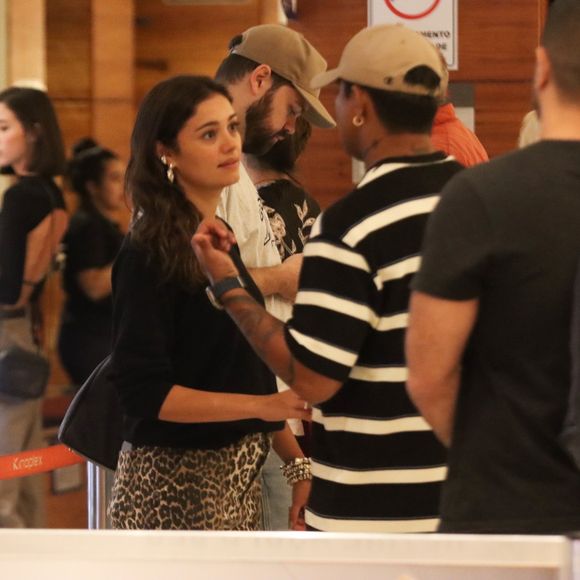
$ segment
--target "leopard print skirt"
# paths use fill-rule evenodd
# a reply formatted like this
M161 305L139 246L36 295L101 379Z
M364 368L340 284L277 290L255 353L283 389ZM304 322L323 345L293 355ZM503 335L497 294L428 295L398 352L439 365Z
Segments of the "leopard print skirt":
M243 437L240 441L220 449L197 449L193 450L145 446L121 452L109 507L109 515L113 528L139 530L239 530L252 531L259 530L261 525L261 484L260 472L270 448L271 434L257 433Z

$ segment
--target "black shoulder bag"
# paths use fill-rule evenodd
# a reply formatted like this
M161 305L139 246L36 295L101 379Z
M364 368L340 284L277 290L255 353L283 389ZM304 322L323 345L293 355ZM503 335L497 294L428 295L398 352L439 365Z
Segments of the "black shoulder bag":
M110 377L110 355L101 362L81 387L73 399L60 426L58 436L59 441L90 461L101 466L112 470L116 469L119 454L123 441L122 429L124 416L117 390Z

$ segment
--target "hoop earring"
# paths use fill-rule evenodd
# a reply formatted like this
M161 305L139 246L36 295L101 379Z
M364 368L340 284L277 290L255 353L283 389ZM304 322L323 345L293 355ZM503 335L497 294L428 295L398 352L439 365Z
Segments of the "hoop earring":
M169 182L173 184L175 179L174 171L173 169L174 165L172 163L168 163L165 155L162 155L160 159L163 165L165 166L166 170L166 175Z
M356 127L360 127L364 124L365 120L361 115L355 115L352 120L352 124Z

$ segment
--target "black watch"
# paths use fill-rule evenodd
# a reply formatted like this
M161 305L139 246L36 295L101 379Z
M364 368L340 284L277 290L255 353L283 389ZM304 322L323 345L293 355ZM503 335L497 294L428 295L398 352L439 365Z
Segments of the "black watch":
M246 284L241 276L236 276L234 277L228 277L221 280L213 285L206 287L206 293L211 303L216 309L223 310L224 307L221 301L221 298L224 293L237 288L246 288Z

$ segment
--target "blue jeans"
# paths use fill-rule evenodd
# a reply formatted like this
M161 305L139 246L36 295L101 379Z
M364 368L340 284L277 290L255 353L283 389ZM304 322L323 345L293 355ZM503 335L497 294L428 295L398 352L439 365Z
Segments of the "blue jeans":
M263 512L262 521L264 530L275 531L288 530L289 510L292 499L292 488L287 483L280 469L282 461L272 448L262 469L262 502Z

